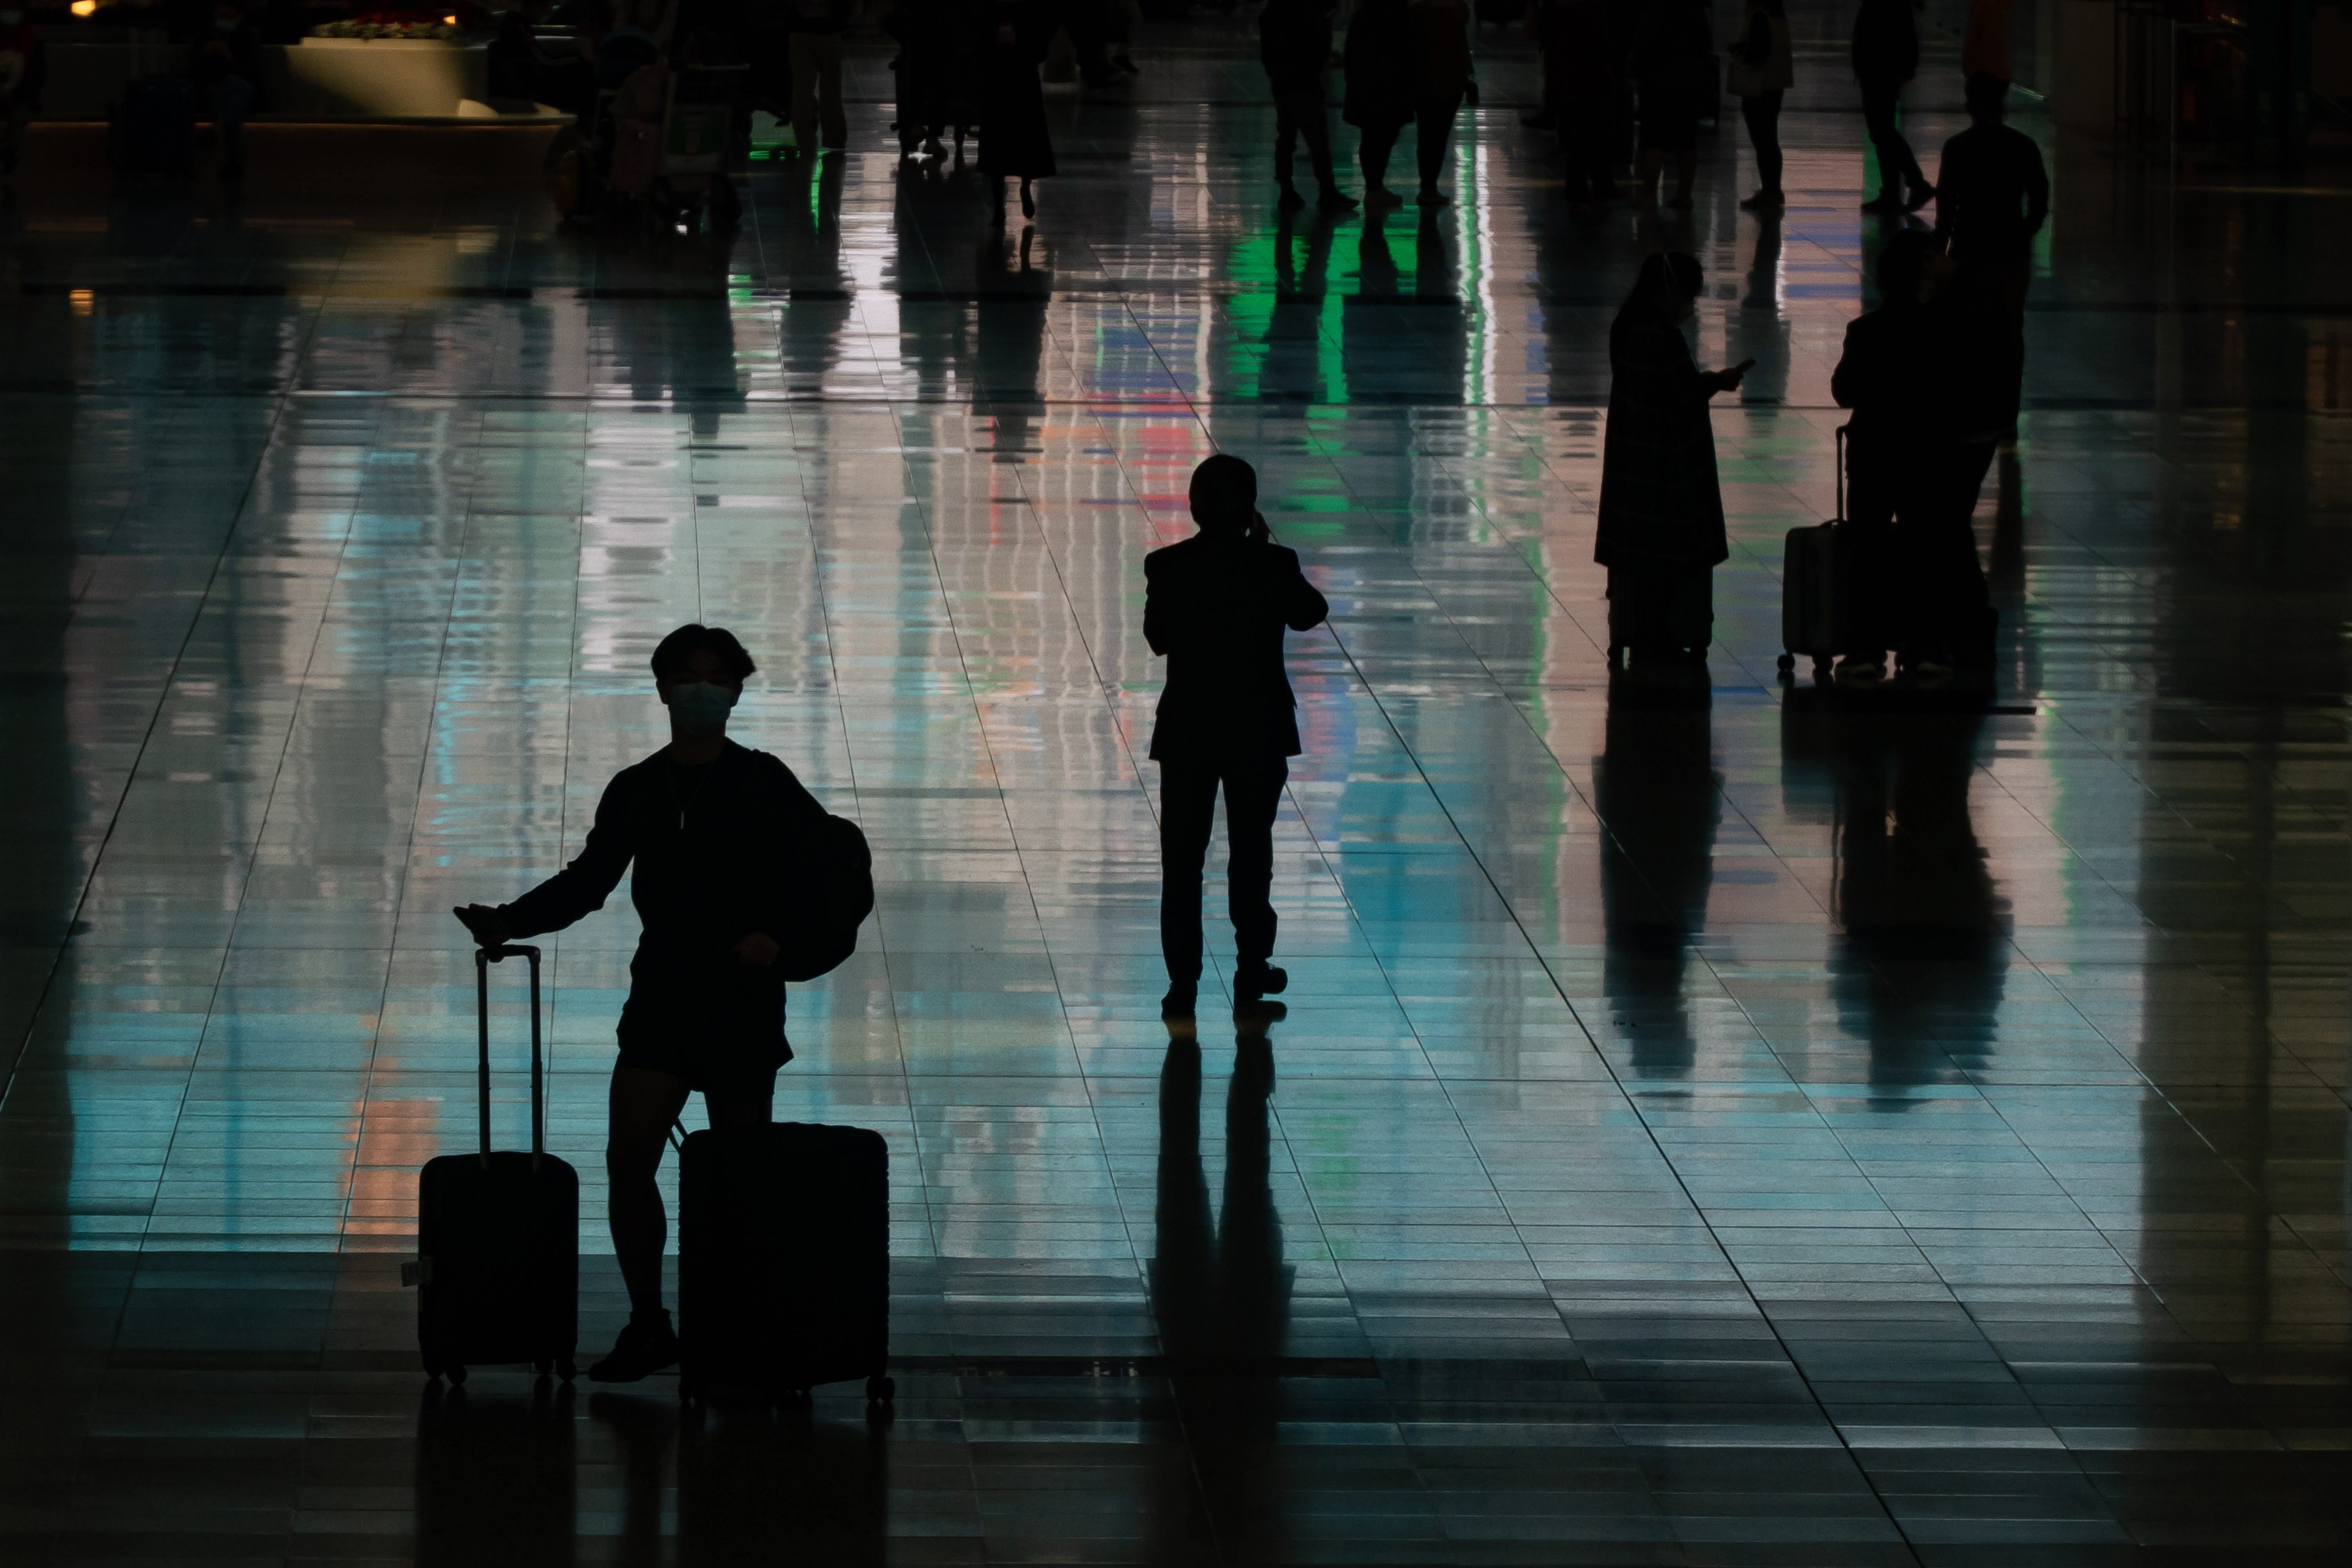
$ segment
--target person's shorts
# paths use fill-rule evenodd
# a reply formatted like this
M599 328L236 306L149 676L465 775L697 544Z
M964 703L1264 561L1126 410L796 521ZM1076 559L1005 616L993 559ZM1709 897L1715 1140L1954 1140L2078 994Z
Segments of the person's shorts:
M792 1055L789 1045L765 1048L741 1042L714 1042L671 1036L624 1039L615 1068L648 1069L685 1079L690 1089L724 1099L757 1099L772 1095L777 1072Z

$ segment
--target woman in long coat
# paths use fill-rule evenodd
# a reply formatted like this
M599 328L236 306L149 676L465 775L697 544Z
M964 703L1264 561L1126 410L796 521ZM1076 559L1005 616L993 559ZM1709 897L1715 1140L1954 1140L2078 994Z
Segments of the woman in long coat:
M1346 81L1342 119L1360 129L1360 159L1366 184L1365 205L1371 207L1400 205L1404 198L1384 186L1384 176L1402 128L1413 121L1422 68L1420 28L1407 0L1360 0L1346 32L1343 58Z
M994 222L1003 223L1004 180L1018 177L1023 216L1034 217L1035 209L1031 182L1056 172L1038 71L1059 20L1047 0L982 0L982 58L979 63L981 113L979 168L989 177L994 200Z
M1738 388L1747 365L1701 373L1682 330L1704 281L1699 263L1686 253L1657 253L1645 258L1634 289L1612 323L1609 341L1612 378L1605 439L1595 560L1609 570L1611 665L1629 647L1639 663L1702 662L1712 634L1711 570L1728 554L1708 405L1714 394Z

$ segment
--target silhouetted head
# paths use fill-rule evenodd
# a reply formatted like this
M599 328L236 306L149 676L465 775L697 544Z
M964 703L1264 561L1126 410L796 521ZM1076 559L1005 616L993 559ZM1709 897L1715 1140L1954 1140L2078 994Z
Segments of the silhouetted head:
M1633 293L1632 300L1646 301L1672 321L1678 322L1691 316L1695 300L1703 289L1703 271L1697 259L1685 252L1655 252L1644 258Z
M723 628L688 624L668 634L656 648L650 662L662 702L669 709L673 731L690 737L723 733L727 715L740 696L745 679L757 669L753 660L733 634Z
M1888 237L1877 259L1874 277L1882 301L1927 300L1952 270L1952 264L1933 236L1924 230L1905 228Z
M1965 97L1968 110L1973 120L1983 121L1996 121L2003 119L2010 83L1988 71L1970 75L1965 85Z
M1264 527L1256 513L1257 482L1254 468L1244 459L1220 452L1206 458L1197 466L1190 480L1189 493L1192 516L1203 533L1221 538L1257 534Z

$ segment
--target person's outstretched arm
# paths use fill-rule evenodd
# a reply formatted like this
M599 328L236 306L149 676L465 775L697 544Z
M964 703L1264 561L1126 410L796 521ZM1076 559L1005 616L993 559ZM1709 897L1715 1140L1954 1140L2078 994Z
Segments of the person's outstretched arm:
M606 787L581 854L562 870L499 910L504 918L510 938L521 938L562 929L602 908L635 855L634 826L616 796L619 780Z
M1303 574L1296 552L1286 549L1282 552L1287 558L1289 580L1285 588L1285 620L1291 630L1304 632L1322 624L1328 613L1328 600Z

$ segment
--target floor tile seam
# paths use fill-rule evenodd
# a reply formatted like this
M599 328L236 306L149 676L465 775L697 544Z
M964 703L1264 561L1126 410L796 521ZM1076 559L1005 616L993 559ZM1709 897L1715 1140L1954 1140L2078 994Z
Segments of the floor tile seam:
M131 785L153 742L181 668L204 621L270 453L281 439L289 410L288 397L282 393L273 398L267 435L256 446L244 474L229 524L222 531L204 588L190 609L185 629L158 690L137 751L124 773L122 787L96 851L91 856L69 924L78 923L91 884L104 862L131 795ZM70 944L70 934L59 943L27 1019L26 1042L43 1012ZM218 996L232 945L225 937L220 960L208 987L205 1012L208 1021ZM292 742L294 727L289 715L272 778L269 800L274 801ZM22 1054L22 1045L11 1060L7 1084L0 1087L0 1106L5 1105ZM127 1294L110 1331L109 1343L118 1338L130 1306ZM180 1124L175 1113L172 1133L163 1142L161 1161L168 1165ZM311 642L311 658L325 631L324 600ZM239 889L249 883L258 857L248 858ZM314 314L305 333L304 351L316 337L317 320ZM349 546L349 532L337 557L339 565ZM267 801L257 821L267 822ZM234 916L229 926L232 937L236 921Z
M858 796L857 764L848 712L848 688L841 679L837 650L833 634L834 617L818 536L812 527L805 542L806 557L821 623L825 628L825 661L833 674L834 716L842 728L843 756L854 798ZM928 1167L919 1127L909 1126L907 1147L923 1194L924 1236L935 1238L940 1234L940 1218L932 1203L933 1173ZM917 1102L904 1044L904 1024L899 1008L898 984L886 987L896 1071L902 1096L910 1109ZM874 936L886 979L890 973L890 955L885 921L874 920ZM939 582L936 554L932 552L934 582L945 601L944 583ZM802 476L802 494L806 500L809 480L804 469ZM901 474L908 469L902 453ZM927 519L924 535L931 537ZM781 353L781 321L777 328Z
M955 643L957 662L964 681L964 702L969 706L980 747L989 762L992 777L1004 776L980 695L982 682L974 668L950 583L950 579L939 552L939 542L929 507L917 513L922 520L926 553L932 575L932 584L944 621ZM1045 923L1029 866L1021 852L1021 838L1005 792L998 791L997 806L1017 861L1022 865L1022 885L1031 905L1032 918L1042 931ZM1061 1024L1067 1044L1077 1056L1081 1082L1086 1084L1089 1106L1095 1103L1094 1089L1087 1078L1083 1055L1078 1053L1076 1031L1071 1026L1058 970L1049 947L1045 955L1049 972L1054 974ZM1097 1116L1089 1116L1096 1153L1108 1169L1111 1154ZM1120 1227L1129 1247L1129 1259L1140 1276L1140 1253L1123 1209L1120 1214ZM926 1221L936 1236L938 1217L933 1212L926 1191ZM1075 606L1068 603L1066 584L1056 563L1056 580L1064 589L1066 611L1075 615ZM922 1170L919 1132L915 1135L918 1169ZM906 1075L904 1044L898 1051L903 1079ZM828 657L832 647L831 630L828 623ZM893 1019L898 1021L894 985ZM902 455L900 468L903 477L907 468ZM912 1085L908 1088L911 1103Z

